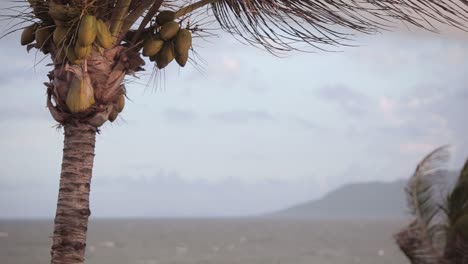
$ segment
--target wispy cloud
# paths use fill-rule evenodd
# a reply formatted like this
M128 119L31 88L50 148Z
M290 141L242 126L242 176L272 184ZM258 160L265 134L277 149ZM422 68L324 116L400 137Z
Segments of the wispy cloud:
M344 85L336 85L330 86L322 87L315 92L320 98L324 100L335 104L342 108L345 113L356 116L361 116L365 114L369 110L370 102L368 96L364 94L350 88Z
M292 123L300 126L301 128L314 130L323 129L323 126L322 126L315 122L301 117L290 117L286 120Z
M218 112L211 115L211 116L215 121L225 123L244 124L249 122L258 121L274 121L275 117L269 112L264 110L231 110L233 111Z
M401 143L399 147L401 152L406 153L414 153L423 155L426 153L428 153L438 147L438 145L431 143L424 143L412 142L409 142L405 143Z
M23 121L28 120L51 120L51 118L48 111L45 107L37 109L26 108L18 107L1 107L0 110L0 122L7 121L16 121L21 120Z
M406 122L405 117L399 112L401 112L399 102L398 102L392 98L387 96L380 96L378 99L378 109L383 118L387 123L388 125L395 126L400 126L404 123Z
M168 108L170 109L167 109L162 113L166 121L170 122L171 123L188 123L192 122L198 118L198 115L194 112L190 110L184 109Z
M227 73L235 73L235 74L239 73L241 68L239 60L233 57L224 57L222 63L222 70Z

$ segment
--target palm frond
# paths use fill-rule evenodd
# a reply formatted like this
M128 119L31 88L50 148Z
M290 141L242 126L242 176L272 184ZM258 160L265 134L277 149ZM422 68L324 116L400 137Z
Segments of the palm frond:
M445 170L443 170L449 158L449 146L443 146L438 148L426 156L418 165L415 171L407 184L406 189L408 206L410 209L412 214L423 224L429 228L434 217L440 210L441 203L436 201L435 202L433 188L434 190L434 178L439 177L445 177Z
M455 250L457 253L459 257L454 263L458 263L467 264L468 262L468 240L467 238L462 236L458 236L456 242L455 246Z
M417 263L424 264L438 264L441 262L445 245L446 230L444 221L437 219L440 221L435 221L437 215L440 215L442 206L434 197L434 178L444 177L447 171L443 169L450 155L448 146L443 146L438 148L426 156L418 165L415 171L409 180L405 189L407 197L408 206L412 214L415 218L413 222L395 236L397 243L413 264Z
M468 213L468 159L465 163L463 168L460 173L459 177L453 190L449 195L447 199L447 209L446 209L449 220L449 224L451 225L455 224L458 219L463 215Z
M468 262L468 239L462 235L460 234L454 234L452 239L448 242L445 252L444 258L446 262L452 264L452 263L459 264L467 264Z
M292 0L221 0L212 2L212 11L224 30L242 37L251 44L262 46L271 52L297 50L298 43L307 44L318 49L324 45L346 45L356 32L371 34L384 30L390 29L391 24L399 21L432 31L437 31L436 23L448 24L454 27L465 29L468 18L468 2L460 0L421 0L417 1L409 0L367 0L363 1L347 0L304 0L300 1Z
M441 254L436 252L432 243L427 237L425 232L421 225L421 222L415 219L411 224L401 231L394 236L395 239L402 252L405 254L412 264L440 264L444 263Z

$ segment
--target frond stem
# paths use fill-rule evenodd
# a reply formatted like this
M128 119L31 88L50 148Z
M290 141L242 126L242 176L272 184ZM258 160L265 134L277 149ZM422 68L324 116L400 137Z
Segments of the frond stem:
M111 22L111 33L114 38L117 38L122 27L123 21L124 23L124 18L126 14L131 3L131 0L120 0L117 4L115 13L113 14Z
M194 3L180 9L176 12L176 18L183 16L193 11L206 5L211 4L216 2L225 1L223 0L201 0L199 1Z
M142 3L127 16L122 27L122 30L121 30L123 34L127 33L127 32L139 17L146 11L153 1L151 0L146 0L146 1Z

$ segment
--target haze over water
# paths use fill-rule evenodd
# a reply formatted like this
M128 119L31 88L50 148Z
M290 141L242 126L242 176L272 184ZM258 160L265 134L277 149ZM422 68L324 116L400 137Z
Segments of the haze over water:
M86 264L231 264L349 264L353 263L366 264L404 264L408 262L394 243L392 236L406 222L397 220L362 221L356 220L349 221L343 220L326 221L309 220L246 219L168 219L146 220L92 220L89 228ZM0 262L10 264L49 263L49 250L51 239L53 220L31 220L29 221L0 221Z

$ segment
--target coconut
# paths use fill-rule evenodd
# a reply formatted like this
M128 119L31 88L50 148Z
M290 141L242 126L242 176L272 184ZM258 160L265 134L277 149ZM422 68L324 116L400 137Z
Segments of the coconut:
M180 53L176 52L175 57L176 62L182 67L184 67L186 64L188 60L189 55L188 49L187 51Z
M159 13L156 18L156 21L158 25L162 25L170 21L171 21L175 20L176 16L175 17L175 12L167 10L164 10Z
M85 15L81 20L78 31L77 39L77 43L78 43L83 47L89 46L93 43L96 38L97 33L96 22L96 17L91 15Z
M38 45L42 48L51 37L52 34L50 28L51 27L45 26L41 27L39 27L35 32L35 38Z
M151 37L146 40L144 45L143 48L143 56L147 56L150 57L156 55L162 48L164 44L164 41L160 39L156 39L156 38Z
M32 25L25 27L21 35L21 45L27 45L31 43L35 40L35 32L37 28L37 24L32 24Z
M67 106L72 113L76 113L85 111L91 107L95 103L94 92L89 75L86 73L81 72L83 71L76 70L75 75L72 80L67 94L66 103Z
M122 112L125 106L125 98L124 94L121 94L119 97L119 98L117 102L116 109L119 113Z
M57 26L54 31L53 34L53 42L58 46L65 40L70 30L70 28L69 27L65 27Z
M179 23L178 23L174 21L170 21L170 22L165 23L161 28L159 33L161 37L161 39L165 40L169 40L176 36L177 32L179 31L180 27Z
M109 114L108 119L110 122L114 122L118 116L119 112L117 110L113 109L111 113Z
M75 44L74 51L77 59L84 59L88 57L91 53L92 49L92 45L85 46L81 46L78 42Z
M192 35L190 31L186 29L180 29L174 39L174 46L176 53L181 53L179 54L185 53L189 50L192 44Z
M49 7L48 15L57 23L60 24L66 22L68 22L73 19L77 18L81 14L81 10L75 7L72 7L55 3L52 1L48 1Z
M169 41L165 42L163 47L159 53L157 53L155 58L156 64L159 69L161 69L167 66L174 58L174 50L173 43Z
M113 44L113 39L111 34L107 26L104 21L103 21L99 19L96 22L96 36L98 44L102 47L106 49L112 48Z
M77 64L77 65L81 64L81 60L77 58L76 53L75 55L74 47L70 46L66 48L66 56L69 62L73 64Z

